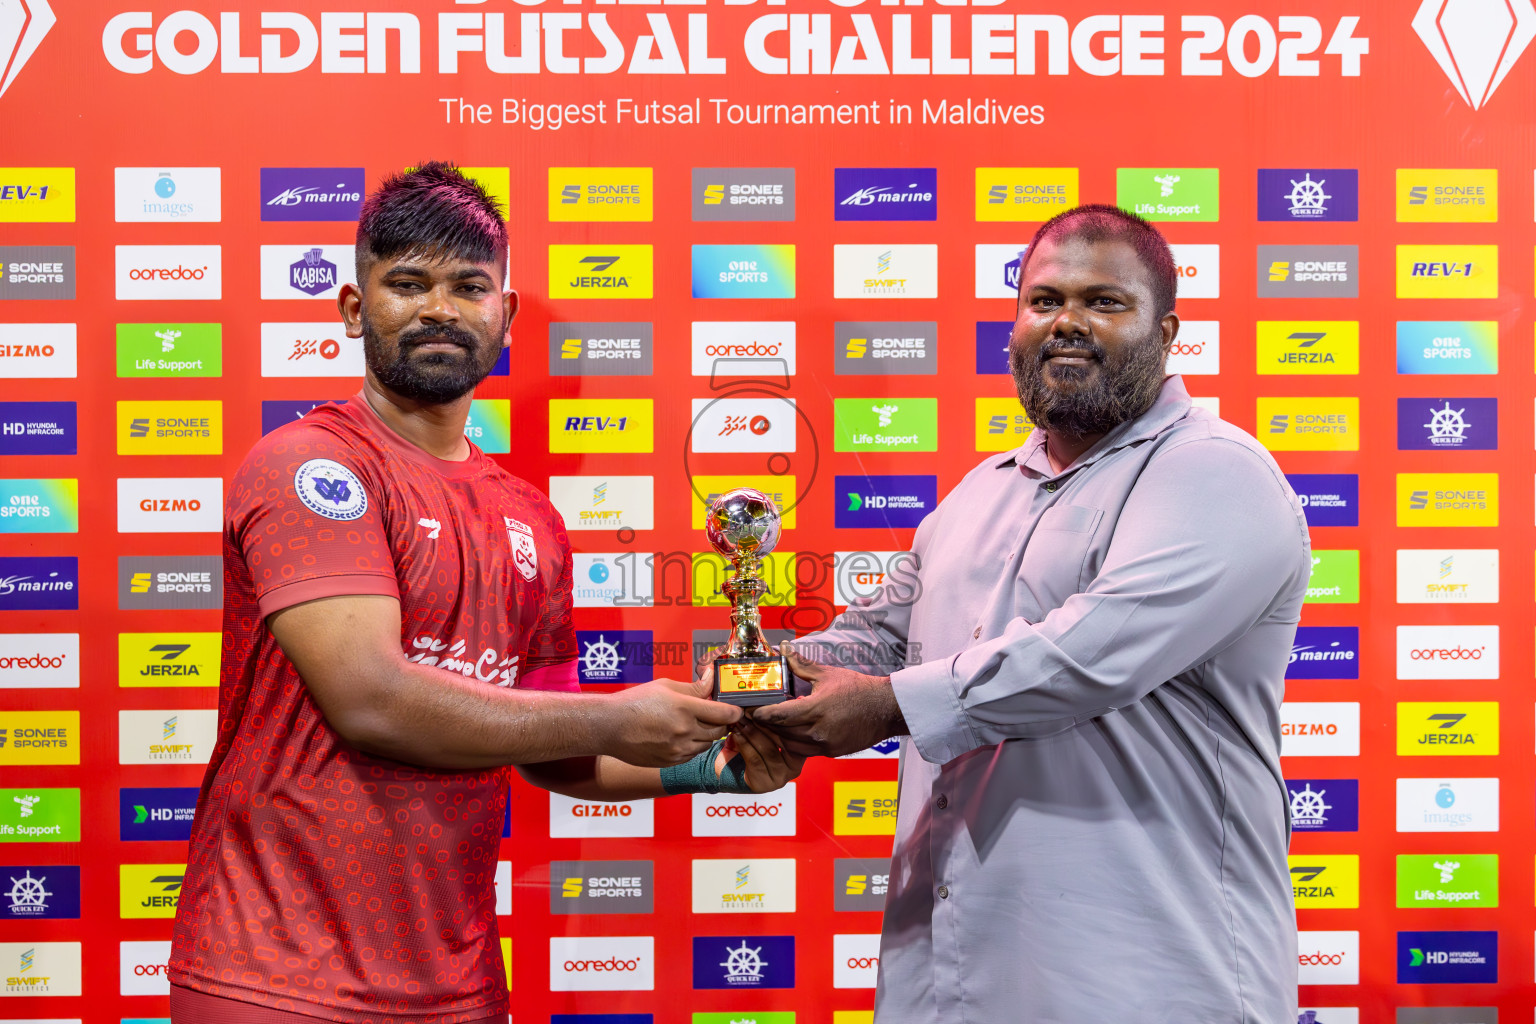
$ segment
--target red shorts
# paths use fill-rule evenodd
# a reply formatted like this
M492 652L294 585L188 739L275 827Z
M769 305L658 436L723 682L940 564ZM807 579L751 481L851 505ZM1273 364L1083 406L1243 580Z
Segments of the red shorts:
M172 1024L316 1024L326 1018L285 1010L274 1009L242 1001L213 996L183 987L171 985L170 1012ZM506 1024L506 1017L503 1013L472 1020L465 1024ZM422 1017L412 1021L394 1016L391 1024L427 1024L437 1018Z

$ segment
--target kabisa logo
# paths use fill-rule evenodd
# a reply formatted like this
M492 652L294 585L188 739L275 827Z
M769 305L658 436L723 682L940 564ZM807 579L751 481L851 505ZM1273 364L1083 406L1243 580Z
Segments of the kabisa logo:
M601 323L579 322L550 322L548 329L548 372L552 376L602 375L649 376L652 372L653 326L650 322L623 322Z
M34 54L57 20L47 0L14 0L3 13L5 25L5 35L8 45L0 54L0 96L3 96Z
M748 936L697 936L693 938L693 989L749 989L793 988L795 984L795 940L793 936L752 935Z
M1289 871L1295 904L1298 909L1355 909L1359 907L1360 887L1358 854L1332 855L1315 854L1294 854L1289 857Z
M898 794L896 781L877 781L873 782L834 782L834 835L894 835L896 828Z
M260 172L260 208L262 221L355 221L360 214L365 185L365 169L361 167L305 168L264 168Z
M1350 222L1358 221L1358 171L1354 169L1258 169L1258 220L1263 221Z
M324 258L323 247L315 247L305 251L300 258L289 266L289 283L291 287L311 296L318 296L338 285L336 264Z
M692 220L697 221L793 221L795 217L795 170L791 168L692 168Z
M550 913L559 915L582 914L653 913L654 866L652 861L554 861L549 864L549 895Z
M654 650L653 635L650 630L606 630L602 631L577 631L578 658L577 663L578 681L583 684L637 683L653 679Z
M1285 675L1285 679L1359 679L1359 627L1312 627L1302 626L1297 629Z
M29 921L47 919L76 919L80 917L80 868L76 866L13 865L0 869L0 920Z
M1498 325L1496 321L1399 321L1396 326L1397 354L1397 374L1496 374L1498 370Z
M1212 168L1118 168L1117 173L1117 205L1153 222L1196 221L1211 222L1219 220L1219 170Z
M0 611L23 610L73 610L79 607L79 581L78 558L71 557L0 557Z
M1257 432L1263 444L1272 451L1359 451L1359 397L1259 397L1256 403Z
M1358 831L1359 785L1357 779L1286 779L1292 830L1296 832L1309 831L1348 832Z
M190 837L198 795L198 787L172 787L168 788L124 788L119 791L120 816L119 821L121 841L187 841Z
M937 168L836 168L834 172L834 216L837 221L934 221L937 216Z
M937 370L936 350L937 322L855 322L839 321L834 324L834 350L835 372L840 375L850 374L885 375L895 374L912 375L936 374Z
M1330 375L1359 373L1360 334L1358 321L1259 321L1257 325L1257 347L1256 370L1259 374L1307 374Z
M840 528L914 528L937 506L937 477L930 475L901 475L897 476L836 476L834 481L835 511L835 527Z
M76 200L75 169L71 167L12 167L0 169L0 223L53 223L74 222L76 218Z
M1499 479L1497 473L1398 473L1396 477L1397 526L1497 526L1499 521Z
M654 291L653 247L649 245L608 245L600 246L551 244L548 249L549 298L651 299Z
M1397 707L1397 752L1400 756L1495 755L1499 754L1499 707L1497 702L1398 702Z
M979 243L974 246L974 294L976 298L996 298L1017 301L1022 267L1028 246L1023 240L1016 243Z
M1413 29L1463 100L1475 111L1487 103L1536 34L1536 14L1529 3L1519 3L1491 10L1458 4L1447 0L1423 0L1412 21Z
M1397 935L1397 980L1399 984L1438 984L1494 983L1498 981L1498 931L1399 931Z
M1358 297L1358 245L1258 245L1257 250L1257 296L1284 298L1325 297L1354 298Z
M1405 245L1396 246L1396 297L1401 298L1459 299L1472 298L1497 298L1499 294L1499 254L1497 245Z
M355 283L354 247L350 245L262 245L260 253L261 299L334 298L342 284Z
M1397 402L1398 450L1496 450L1498 446L1498 402L1496 398L1459 398L1449 399L1399 398Z
M0 455L74 455L77 449L77 415L75 402L0 402Z
M1443 778L1398 778L1396 790L1396 827L1398 832L1497 832L1499 828L1499 780L1470 778L1447 779Z
M0 299L74 299L76 288L75 246L48 246L24 245L20 246L0 246Z
M550 938L550 991L650 991L654 989L655 958L653 936L631 937L592 936L571 938L556 937Z
M834 298L937 298L937 245L860 245L834 244Z
M794 298L796 285L796 246L781 245L692 245L692 294L693 298L750 299Z
M653 173L650 167L549 167L548 172L548 219L552 222L648 222L653 219L654 199Z
M293 484L295 492L303 504L313 512L328 519L350 522L362 517L368 510L368 497L360 478L349 468L329 459L311 459L301 465L295 473Z
M979 222L1041 222L1059 212L1077 205L1079 192L1079 172L1076 168L983 167L975 171L975 219Z

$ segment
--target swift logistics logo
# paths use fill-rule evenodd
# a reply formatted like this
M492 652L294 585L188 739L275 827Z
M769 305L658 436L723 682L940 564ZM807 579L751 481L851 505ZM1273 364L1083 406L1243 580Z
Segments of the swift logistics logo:
M554 376L650 376L653 371L653 325L649 322L551 322L548 327L548 374Z
M1358 298L1359 276L1358 245L1258 245L1257 250L1257 276L1256 295L1261 298Z
M9 324L0 323L0 379L69 379L77 376L77 326L72 323L31 323ZM5 263L0 259L0 291L4 290Z
M80 868L76 866L44 865L8 865L0 870L0 920L28 921L56 919L78 919L80 915Z
M80 761L80 713L76 711L0 711L0 765L78 765Z
M217 323L118 323L116 327L116 373L119 378L138 377L214 378L222 376L222 325Z
M1495 778L1398 778L1396 788L1396 832L1498 832L1500 823L1499 806L1499 779Z
M22 245L18 246L0 246L0 300L15 299L74 299L77 280L75 246L58 246Z
M975 219L979 222L1043 222L1058 213L1079 204L1079 173L1078 168L980 167L975 170Z
M0 11L0 32L9 44L0 56L0 97L8 90L57 21L48 0L18 0Z
M1528 2L1491 10L1452 3L1448 0L1423 0L1412 21L1412 27L1461 98L1475 111L1487 103L1536 34L1536 13Z
M1458 527L1463 526L1497 526L1499 522L1499 478L1497 473L1398 473L1396 477L1396 526Z
M1498 979L1498 931L1398 931L1397 936L1397 983L1402 984L1441 984L1496 983Z
M1312 568L1304 601L1308 603L1345 604L1358 603L1360 596L1360 554L1358 550L1313 550L1311 554Z
M118 455L222 455L223 407L222 401L117 401L116 406L116 449Z
M654 403L652 399L556 399L549 399L548 416L549 452L554 453L648 453L654 451Z
M737 936L696 936L692 939L693 989L728 989L735 990L790 989L795 988L795 937L762 935Z
M833 885L834 912L883 911L890 884L891 872L890 858L836 858L834 862Z
M1396 858L1396 907L1403 908L1498 907L1499 901L1498 854L1399 854Z
M1116 174L1116 205L1152 222L1219 221L1219 171L1214 168L1118 168Z
M1400 244L1396 248L1396 297L1404 298L1497 298L1499 293L1499 257L1497 245Z
M73 478L51 479L0 479L0 534L30 533L78 533L78 480Z
M654 528L654 477L604 475L600 476L551 476L549 482L549 498L564 519L567 530L648 530Z
M796 861L792 858L734 858L730 859L696 859L692 861L692 912L696 914L713 913L793 913L796 909Z
M998 452L1011 450L1022 444L1033 431L1034 425L1015 397L994 397L985 396L974 399L974 427L975 449L979 452Z
M120 864L120 919L157 918L174 918L186 870L186 864Z
M1396 629L1397 678L1405 680L1440 679L1499 679L1500 651L1500 634L1498 625L1399 625Z
M834 361L836 375L932 375L937 373L937 322L883 322L839 321L834 324Z
M1360 372L1360 333L1358 321L1259 321L1256 329L1257 341L1256 372L1262 375L1271 374L1354 375Z
M76 221L76 192L75 169L71 167L0 167L0 223L67 223Z
M551 244L548 249L549 298L651 299L654 293L653 247L649 245L577 245Z
M0 842L80 842L80 790L73 788L27 788L23 789L0 789Z
M220 632L140 633L124 632L118 634L118 686L126 688L160 687L218 687L222 636Z
M880 298L903 299L937 298L938 278L937 246L917 244L876 245L835 244L834 249L834 299L873 299Z
M1357 474L1286 474L1286 480L1300 501L1309 526L1357 526L1359 519L1359 480Z
M1464 604L1497 603L1499 599L1499 549L1398 549L1396 556L1396 601L1400 604Z
M840 452L897 451L932 452L937 450L937 398L888 397L884 398L834 398L834 450Z
M1398 702L1397 707L1397 738L1396 751L1399 756L1491 756L1499 754L1499 702L1447 702Z
M932 475L837 475L834 480L835 524L836 528L915 528L937 505L937 477Z
M576 637L578 650L577 663L577 679L580 684L624 684L645 682L653 679L654 655L653 633L649 630L608 629L599 631L577 630Z
M120 836L121 841L189 841L199 791L197 787L142 788L123 788L119 790Z
M692 266L692 297L711 299L771 299L794 298L796 291L796 247L790 244L752 245L731 245L693 245L691 250Z
M549 838L648 838L654 836L654 799L644 799L620 803L604 803L585 801L551 792L549 796Z
M260 172L259 200L261 220L286 222L309 221L356 221L360 214L365 188L365 169L361 167L305 168L264 168Z
M1496 398L1397 398L1397 450L1424 450L1445 451L1468 450L1496 450L1498 446L1498 402Z
M693 221L794 221L796 215L795 168L692 168L691 207Z
M1299 909L1358 909L1360 896L1359 855L1293 854L1287 858L1295 905Z
M79 602L79 575L78 560L75 556L46 557L0 557L0 611L37 610L76 610Z
M120 556L118 560L118 605L120 610L217 609L222 608L222 556Z
M1395 209L1397 222L1430 222L1495 223L1498 219L1498 186L1496 169L1400 169L1396 171Z
M650 222L654 215L654 190L652 169L648 167L549 167L548 172L548 219L552 222Z
M894 835L896 830L898 794L897 781L874 781L870 782L833 782L833 835Z
M203 478L118 478L117 483L117 525L119 533L218 533L222 530L223 481L221 477Z
M80 684L80 646L78 633L0 633L0 689L78 688Z
M1498 370L1498 321L1399 321L1396 326L1397 374L1496 374Z
M1286 779L1290 811L1292 832L1354 832L1358 830L1359 805L1359 784L1357 779Z
M1264 446L1272 451L1359 451L1359 397L1261 397L1257 399L1256 432Z
M1258 221L1313 222L1353 222L1358 220L1358 171L1354 169L1262 169L1257 170Z
M594 914L648 914L654 911L654 862L645 860L621 861L552 861L549 866L549 911L555 915Z
M122 223L166 222L220 222L222 213L221 192L221 169L217 167L117 167L114 174L115 222Z
M263 300L297 299L333 299L338 293L342 284L355 283L354 246L349 244L301 244L297 245L262 245L260 252L260 295Z
M934 221L937 217L937 168L835 168L833 199L835 221Z
M1359 679L1359 628L1354 626L1342 627L1301 626L1297 629L1285 674L1285 679Z
M1281 704L1281 757L1338 756L1359 756L1359 702L1303 702L1287 701Z
M82 981L81 958L81 942L6 942L0 944L0 969L4 974L0 996L80 996Z
M115 297L119 300L220 300L222 296L222 248L218 245L116 245L115 250Z
M212 709L157 709L153 710L119 710L118 730L119 764L159 764L170 763L205 764L209 761L217 735L217 711Z

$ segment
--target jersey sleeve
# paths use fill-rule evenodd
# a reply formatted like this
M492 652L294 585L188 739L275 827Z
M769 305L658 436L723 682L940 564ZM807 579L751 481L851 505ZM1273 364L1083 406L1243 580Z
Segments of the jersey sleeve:
M525 670L521 675L519 685L524 688L579 692L576 670L577 647L573 620L573 559L568 541L563 531L556 531L556 536L561 562L552 586L548 589L544 608L528 645Z
M237 474L228 495L226 530L233 549L245 558L262 618L288 607L326 597L364 595L400 596L396 573L382 520L382 499L371 455L355 450L333 434L313 429L306 431L284 431L257 444Z

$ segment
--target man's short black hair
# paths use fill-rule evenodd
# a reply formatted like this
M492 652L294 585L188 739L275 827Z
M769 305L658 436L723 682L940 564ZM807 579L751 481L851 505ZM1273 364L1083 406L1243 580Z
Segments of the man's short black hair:
M467 177L451 162L431 161L406 172L388 176L365 201L357 227L355 256L358 283L366 283L367 269L375 261L413 255L430 259L455 258L504 267L508 250L508 234L500 206L480 184Z
M1033 238L1021 266L1020 275L1021 285L1030 258L1041 244L1048 241L1058 243L1067 238L1079 238L1089 242L1118 241L1130 245L1150 275L1157 318L1175 310L1177 266L1167 241L1155 227L1142 218L1120 208L1103 204L1085 204L1059 214L1042 225Z

